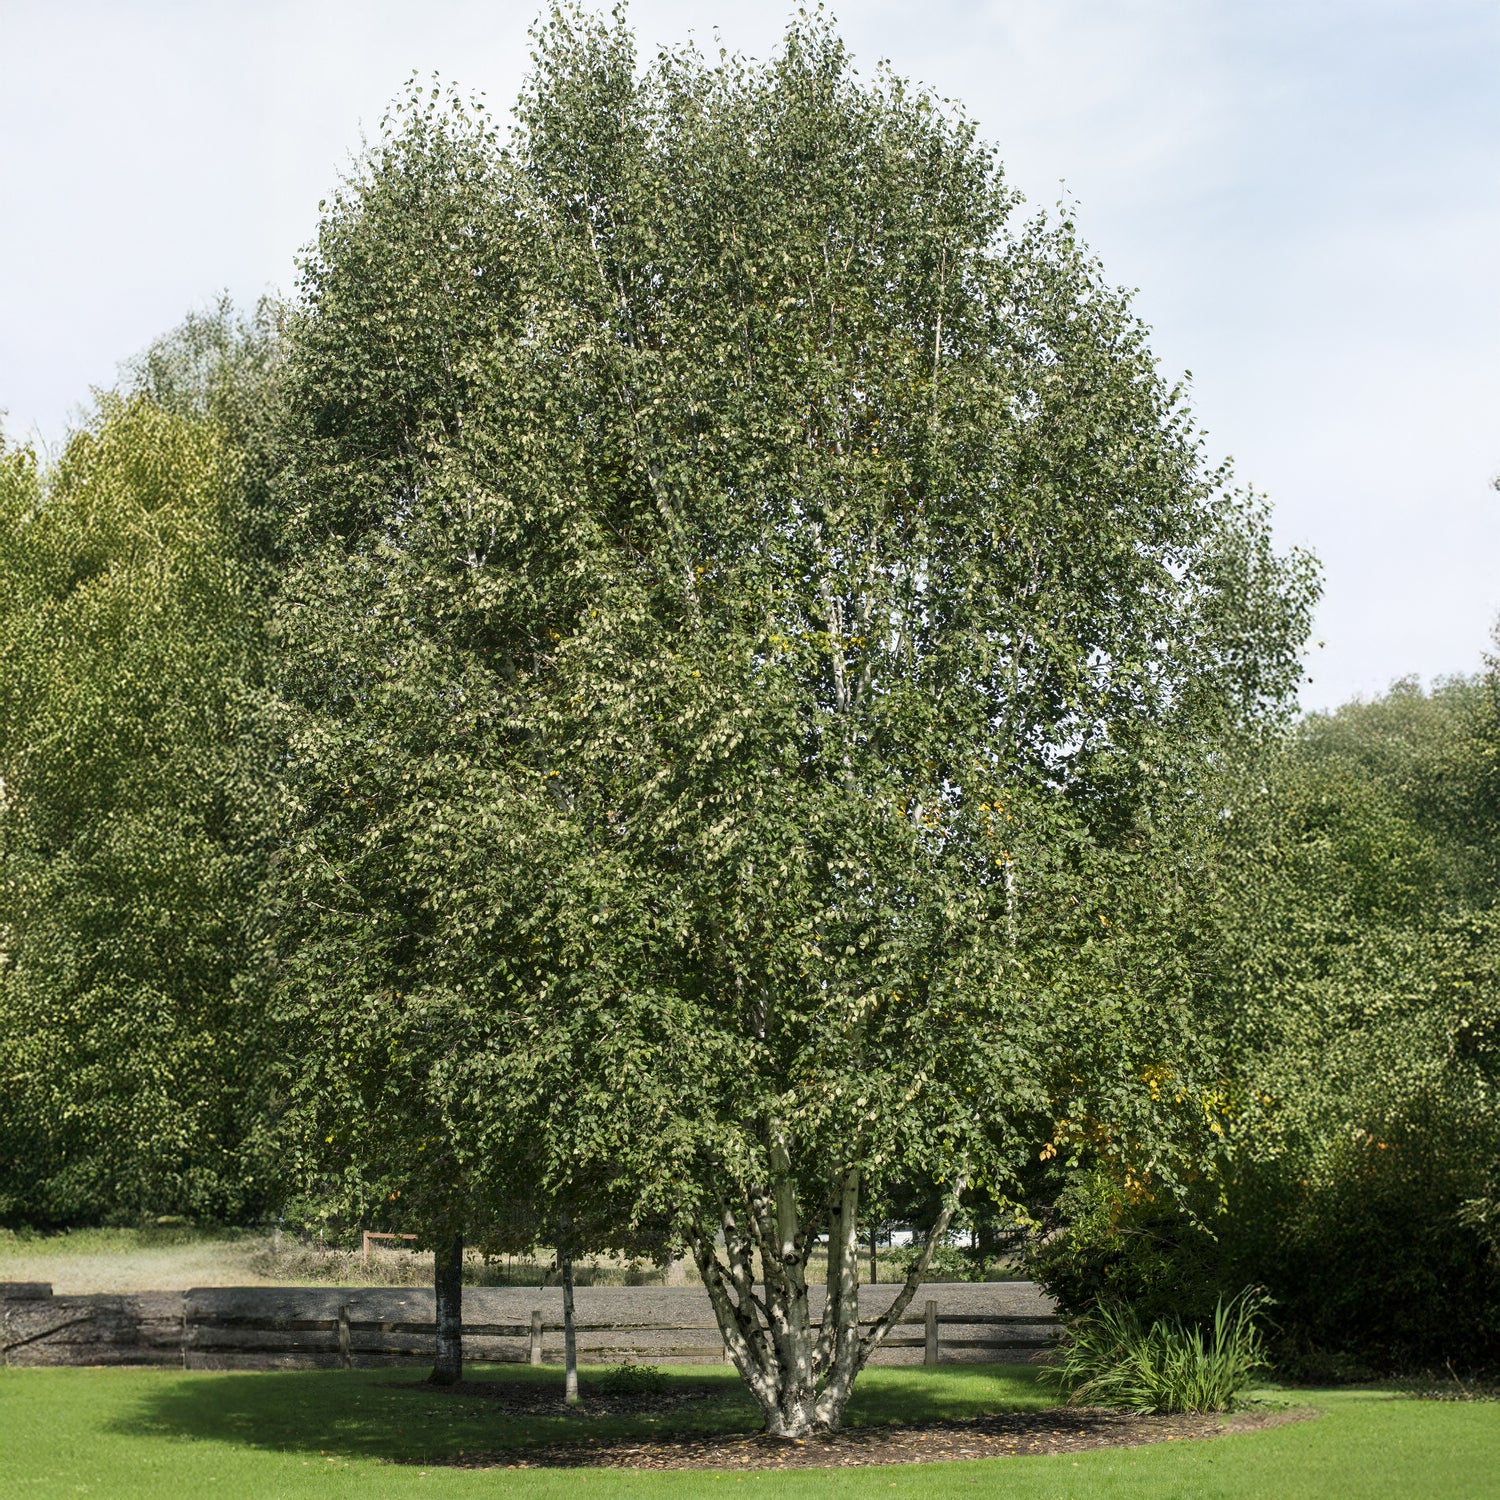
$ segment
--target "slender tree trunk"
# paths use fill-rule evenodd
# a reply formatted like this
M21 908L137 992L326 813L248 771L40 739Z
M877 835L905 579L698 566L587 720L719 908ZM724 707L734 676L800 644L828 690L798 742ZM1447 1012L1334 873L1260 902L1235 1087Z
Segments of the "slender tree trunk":
M846 1172L837 1217L829 1237L830 1253L827 1295L819 1350L826 1376L815 1407L815 1425L830 1430L838 1426L856 1377L869 1354L863 1351L859 1324L857 1219L860 1181L857 1169Z
M574 1309L574 1286L573 1261L570 1254L560 1254L559 1258L562 1280L564 1323L565 1378L565 1402L570 1405L575 1405L579 1402L576 1340Z
M434 1277L437 1339L436 1360L430 1379L432 1383L443 1385L457 1384L462 1378L463 1368L462 1335L462 1284L463 1240L461 1234L456 1234L450 1246L438 1250L434 1257Z
M878 1225L872 1223L870 1233L870 1276L871 1284L878 1284L877 1238L878 1234Z

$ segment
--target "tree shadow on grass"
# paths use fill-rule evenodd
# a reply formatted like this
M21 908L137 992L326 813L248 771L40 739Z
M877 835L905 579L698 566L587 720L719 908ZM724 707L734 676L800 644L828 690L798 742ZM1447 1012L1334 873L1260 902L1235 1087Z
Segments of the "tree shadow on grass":
M663 1415L598 1416L589 1412L507 1412L503 1403L482 1395L454 1394L429 1386L408 1370L374 1369L349 1371L192 1372L161 1383L112 1426L126 1435L225 1442L272 1451L330 1454L401 1462L436 1463L477 1449L494 1450L589 1437L654 1436L677 1430L752 1431L760 1424L757 1411L736 1380L719 1378L723 1393ZM527 1386L562 1385L561 1371L475 1369L473 1378Z
M667 1372L666 1394L692 1384L702 1398L624 1414L589 1410L590 1371L584 1371L582 1411L507 1410L506 1393L523 1398L554 1387L561 1396L561 1371L510 1367L476 1367L470 1378L499 1385L497 1394L450 1393L427 1385L410 1370L193 1372L163 1382L112 1427L127 1435L224 1442L271 1451L311 1453L419 1464L446 1462L477 1451L488 1452L578 1440L645 1440L677 1433L750 1433L761 1427L760 1413L733 1371L691 1367ZM863 1375L847 1418L851 1423L877 1425L969 1416L985 1410L1043 1407L1051 1403L1027 1375L920 1369L875 1369Z

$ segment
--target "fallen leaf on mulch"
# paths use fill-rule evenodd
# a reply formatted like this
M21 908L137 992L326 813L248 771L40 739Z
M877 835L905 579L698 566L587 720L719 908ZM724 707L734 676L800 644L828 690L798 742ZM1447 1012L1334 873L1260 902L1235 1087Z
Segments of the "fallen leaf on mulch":
M1153 1442L1204 1438L1270 1427L1316 1415L1311 1410L1251 1410L1228 1415L1139 1416L1107 1410L1061 1408L1038 1412L988 1414L971 1419L847 1428L833 1435L794 1442L757 1435L678 1434L637 1441L586 1439L456 1456L436 1462L463 1468L559 1468L700 1469L749 1470L902 1464L1076 1452L1104 1446L1135 1446Z

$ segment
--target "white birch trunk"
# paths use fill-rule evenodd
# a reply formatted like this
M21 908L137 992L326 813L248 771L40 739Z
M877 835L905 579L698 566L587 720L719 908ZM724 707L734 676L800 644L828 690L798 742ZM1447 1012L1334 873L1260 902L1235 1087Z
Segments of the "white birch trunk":
M731 1359L763 1411L766 1435L794 1439L838 1428L859 1373L906 1310L925 1275L934 1249L946 1234L966 1182L957 1180L902 1288L886 1313L865 1333L860 1328L857 1222L861 1173L854 1167L844 1171L829 1209L827 1299L821 1326L811 1320L805 1265L818 1235L799 1221L783 1146L773 1134L772 1163L777 1179L768 1187L746 1187L742 1204L724 1211L722 1258L715 1245L716 1233L700 1226L690 1244ZM763 1281L757 1292L753 1271L757 1249L762 1257Z
M575 1328L573 1263L571 1254L559 1255L562 1282L564 1323L565 1387L565 1402L569 1405L577 1405L579 1398L576 1335Z

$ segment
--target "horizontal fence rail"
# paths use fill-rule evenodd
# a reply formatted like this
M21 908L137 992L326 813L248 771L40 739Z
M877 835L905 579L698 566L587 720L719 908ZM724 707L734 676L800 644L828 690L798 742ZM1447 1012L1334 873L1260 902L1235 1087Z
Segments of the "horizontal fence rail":
M435 1303L430 1290L358 1288L217 1288L126 1296L54 1296L47 1284L0 1284L0 1342L6 1364L176 1364L186 1368L326 1368L430 1363L436 1353ZM1062 1330L1047 1298L1030 1283L927 1284L881 1345L875 1359L881 1363L1021 1361L1045 1356ZM721 1362L729 1357L705 1294L695 1288L580 1288L576 1331L580 1363ZM560 1305L526 1308L526 1301L558 1302L537 1289L465 1288L465 1358L479 1363L526 1362L537 1365L561 1359L563 1328ZM863 1294L874 1305L860 1323L868 1330L896 1291L880 1285Z

